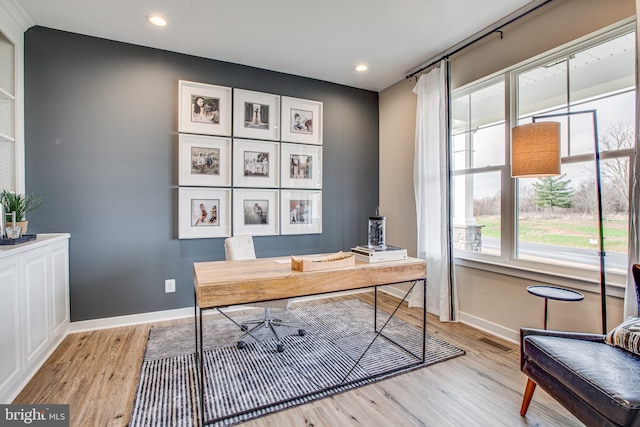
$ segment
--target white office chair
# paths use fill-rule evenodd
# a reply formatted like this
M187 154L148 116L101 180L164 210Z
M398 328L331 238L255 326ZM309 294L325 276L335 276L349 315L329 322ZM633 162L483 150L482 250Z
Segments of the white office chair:
M253 303L250 303L251 306L264 307L265 310L264 319L260 320L243 322L240 327L245 332L239 339L237 346L240 349L246 347L246 342L242 339L248 336L253 336L252 333L264 327L270 330L277 340L277 351L280 352L284 351L284 347L278 334L275 327L284 327L297 328L297 326L288 324L283 322L279 319L271 317L271 308L286 309L290 306L290 299L277 300ZM225 252L227 260L239 260L256 259L255 252L252 236L248 235L228 237L225 241ZM306 332L304 329L298 329L298 336L304 336Z

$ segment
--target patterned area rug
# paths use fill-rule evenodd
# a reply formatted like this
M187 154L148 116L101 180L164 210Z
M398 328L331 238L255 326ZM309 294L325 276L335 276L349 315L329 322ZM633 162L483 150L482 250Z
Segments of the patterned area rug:
M275 350L276 342L266 334L262 343L249 338L247 347L238 351L236 343L241 331L227 319L206 320L204 328L205 356L205 420L218 419L213 426L228 426L325 397L462 355L464 351L428 334L426 338L426 354L424 363L409 353L420 355L422 348L422 331L393 317L384 329L385 338L379 337L373 342L373 307L359 300L354 300L296 307L276 314L282 320L301 326L307 333L301 337L294 328L281 338L286 350L280 354ZM194 351L194 331L192 324L151 330L139 379L130 426L196 426L199 412L198 393L196 388L198 371ZM387 322L389 315L378 310L378 328ZM234 318L239 321L260 318L254 315Z

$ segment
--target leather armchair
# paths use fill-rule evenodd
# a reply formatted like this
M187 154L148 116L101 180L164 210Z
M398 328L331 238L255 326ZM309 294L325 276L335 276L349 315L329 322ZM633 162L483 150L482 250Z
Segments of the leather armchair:
M554 331L526 328L521 328L521 371L529 376L524 395L520 415L525 416L537 384L587 426L627 426L640 427L640 356L620 348L609 345L604 342L605 335ZM640 275L640 266L635 265L633 269L637 292Z

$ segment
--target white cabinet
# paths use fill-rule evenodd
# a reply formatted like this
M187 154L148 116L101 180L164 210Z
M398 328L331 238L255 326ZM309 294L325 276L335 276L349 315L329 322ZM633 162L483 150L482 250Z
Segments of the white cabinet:
M45 350L49 340L48 301L48 295L49 290L47 261L49 257L48 248L41 248L25 252L22 256L22 269L23 276L22 285L23 299L22 312L24 331L24 341L27 366L32 365Z
M54 339L59 339L63 338L67 331L67 327L70 321L69 304L69 259L68 240L66 240L51 245L50 262L51 273L50 274L51 283L50 287L51 291L51 319L52 331Z
M19 259L12 259L0 260L0 326L0 370L0 391L9 390L14 389L18 384L21 372L21 343L19 325L20 324L19 297ZM4 399L0 399L0 403L7 403ZM1 391L0 395L5 395Z
M66 335L69 322L69 277L68 234L46 234L38 236L35 241L8 248L0 245L0 404L10 403Z

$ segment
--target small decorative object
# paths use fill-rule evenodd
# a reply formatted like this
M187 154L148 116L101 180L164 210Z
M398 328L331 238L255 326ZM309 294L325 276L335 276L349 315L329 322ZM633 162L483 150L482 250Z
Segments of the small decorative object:
M235 88L233 93L234 97L234 101L233 133L235 137L241 137L268 140L279 140L280 136L280 96L276 95L240 89Z
M16 239L20 238L22 233L22 228L18 225L17 227L15 219L16 212L11 212L10 214L12 217L11 225L7 225L6 228L6 234L8 239Z
M231 136L231 110L232 92L231 88L194 82L179 80L179 132Z
M355 258L354 254L349 254L341 251L337 253L320 256L291 256L291 266L293 270L304 271L312 271L346 267L355 265Z
M26 234L27 232L28 221L26 219L26 214L34 211L40 207L44 201L42 196L31 194L18 194L4 189L0 194L0 203L4 206L5 214L8 215L15 211L15 218L16 224L22 228L21 234Z
M380 209L376 208L376 215L369 217L368 226L368 246L370 249L383 250L386 248L385 239L385 228L386 216L379 216L379 210Z
M283 141L318 145L322 145L323 102L287 97L281 97L282 113L281 140Z

